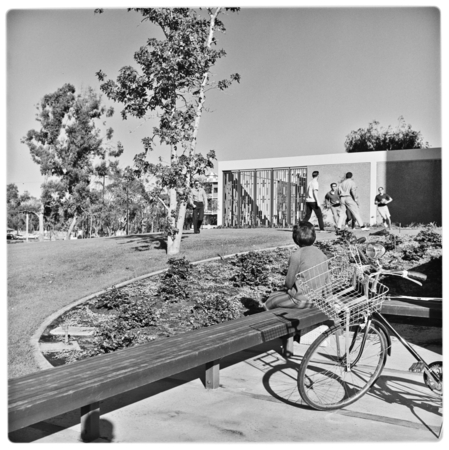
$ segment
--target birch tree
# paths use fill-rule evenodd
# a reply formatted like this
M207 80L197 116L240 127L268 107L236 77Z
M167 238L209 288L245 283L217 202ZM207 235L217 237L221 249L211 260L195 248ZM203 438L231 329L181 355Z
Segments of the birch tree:
M123 120L130 116L142 119L152 113L157 115L158 126L154 127L150 136L142 140L143 150L134 156L134 171L139 176L144 173L155 175L157 180L150 192L151 196L161 203L167 211L167 221L165 229L167 237L167 254L172 255L179 253L188 197L194 177L205 173L207 169L213 167L214 151L210 151L204 156L196 152L197 135L208 90L214 88L225 90L234 81L240 82L238 73L217 82L212 80L211 70L218 60L226 55L224 49L217 49L216 32L225 32L224 24L218 17L228 12L237 12L238 8L218 8L195 9L187 8L138 8L133 10L142 15L144 22L148 22L162 31L162 39L151 38L133 55L139 70L127 65L120 70L116 82L110 79L100 70L97 74L103 92L111 99L124 105L121 112ZM166 146L170 153L170 164L148 162L148 156L156 144ZM165 202L161 194L168 192L169 201Z

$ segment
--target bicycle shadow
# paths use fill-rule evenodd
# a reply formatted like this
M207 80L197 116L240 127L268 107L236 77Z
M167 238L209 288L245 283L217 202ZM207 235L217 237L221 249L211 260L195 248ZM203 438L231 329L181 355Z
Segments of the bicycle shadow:
M305 409L311 409L301 398L298 387L297 380L300 367L300 363L302 358L294 356L285 361L285 363L275 365L264 374L262 381L265 390L274 398L290 406Z
M440 397L430 391L426 392L427 389L422 382L416 381L401 377L386 375L381 375L366 395L390 405L397 404L409 409L418 422L422 425L438 439L440 431L438 426L427 424L421 416L420 411L433 414L438 417L442 417L442 402ZM264 374L262 382L265 389L272 397L281 402L293 407L306 410L312 410L302 399L300 395L297 380L302 358L301 356L294 356L283 363L274 365Z
M370 389L367 394L368 395L391 405L398 404L407 407L419 422L438 438L439 436L435 429L436 427L426 424L422 418L418 414L419 410L428 412L442 418L442 397L434 393L424 385L424 381L416 381L401 377L385 375L381 375L374 385Z

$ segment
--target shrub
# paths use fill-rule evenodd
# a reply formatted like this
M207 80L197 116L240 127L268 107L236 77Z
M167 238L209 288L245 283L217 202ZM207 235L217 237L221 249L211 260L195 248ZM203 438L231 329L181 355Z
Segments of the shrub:
M185 257L180 258L170 258L167 263L170 267L160 280L160 285L158 291L158 296L159 294L164 301L176 302L180 299L185 299L189 297L189 287L191 283L191 271L193 266L190 263Z
M268 277L270 273L270 264L273 264L273 259L265 252L256 252L252 251L243 255L239 255L233 263L236 266L240 268L240 271L231 278L235 286L251 285L263 285L268 283Z
M416 236L414 240L420 244L436 248L442 248L442 235L432 229L434 228L431 224L424 229L420 231Z
M129 301L129 294L122 290L118 289L114 286L113 286L104 293L99 296L94 306L99 309L104 308L110 310L114 309L118 309L122 304Z
M198 328L210 326L219 323L224 322L238 318L241 314L239 304L235 299L229 298L219 294L209 294L204 297L196 299L192 311L194 316L193 327Z

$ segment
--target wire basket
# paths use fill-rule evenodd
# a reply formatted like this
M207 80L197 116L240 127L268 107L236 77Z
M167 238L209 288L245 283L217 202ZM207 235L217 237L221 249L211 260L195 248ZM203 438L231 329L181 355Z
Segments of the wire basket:
M338 325L358 323L362 322L366 316L380 310L388 290L386 286L365 275L361 266L357 264L350 264L347 259L337 256L306 270L301 272L297 275L296 284L299 293L303 295Z

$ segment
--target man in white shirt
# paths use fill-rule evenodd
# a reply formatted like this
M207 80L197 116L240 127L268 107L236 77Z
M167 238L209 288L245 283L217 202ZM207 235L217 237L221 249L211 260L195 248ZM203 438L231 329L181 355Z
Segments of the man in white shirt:
M312 179L309 183L307 187L306 208L306 213L304 217L303 221L308 222L311 216L314 211L319 223L320 232L324 232L324 225L322 213L318 196L318 192L319 188L318 180L319 172L315 170L312 174Z
M204 216L204 209L207 204L207 198L205 190L201 187L199 182L197 179L194 183L194 186L191 190L190 202L193 206L193 217L194 233L199 235L201 226Z
M357 191L357 186L352 178L353 174L349 171L346 175L346 179L339 185L338 191L340 198L341 207L344 211L349 210L358 223L361 230L369 230L369 227L365 227L361 218L359 210ZM340 231L344 229L344 225L346 214L340 214L340 217L338 227Z

